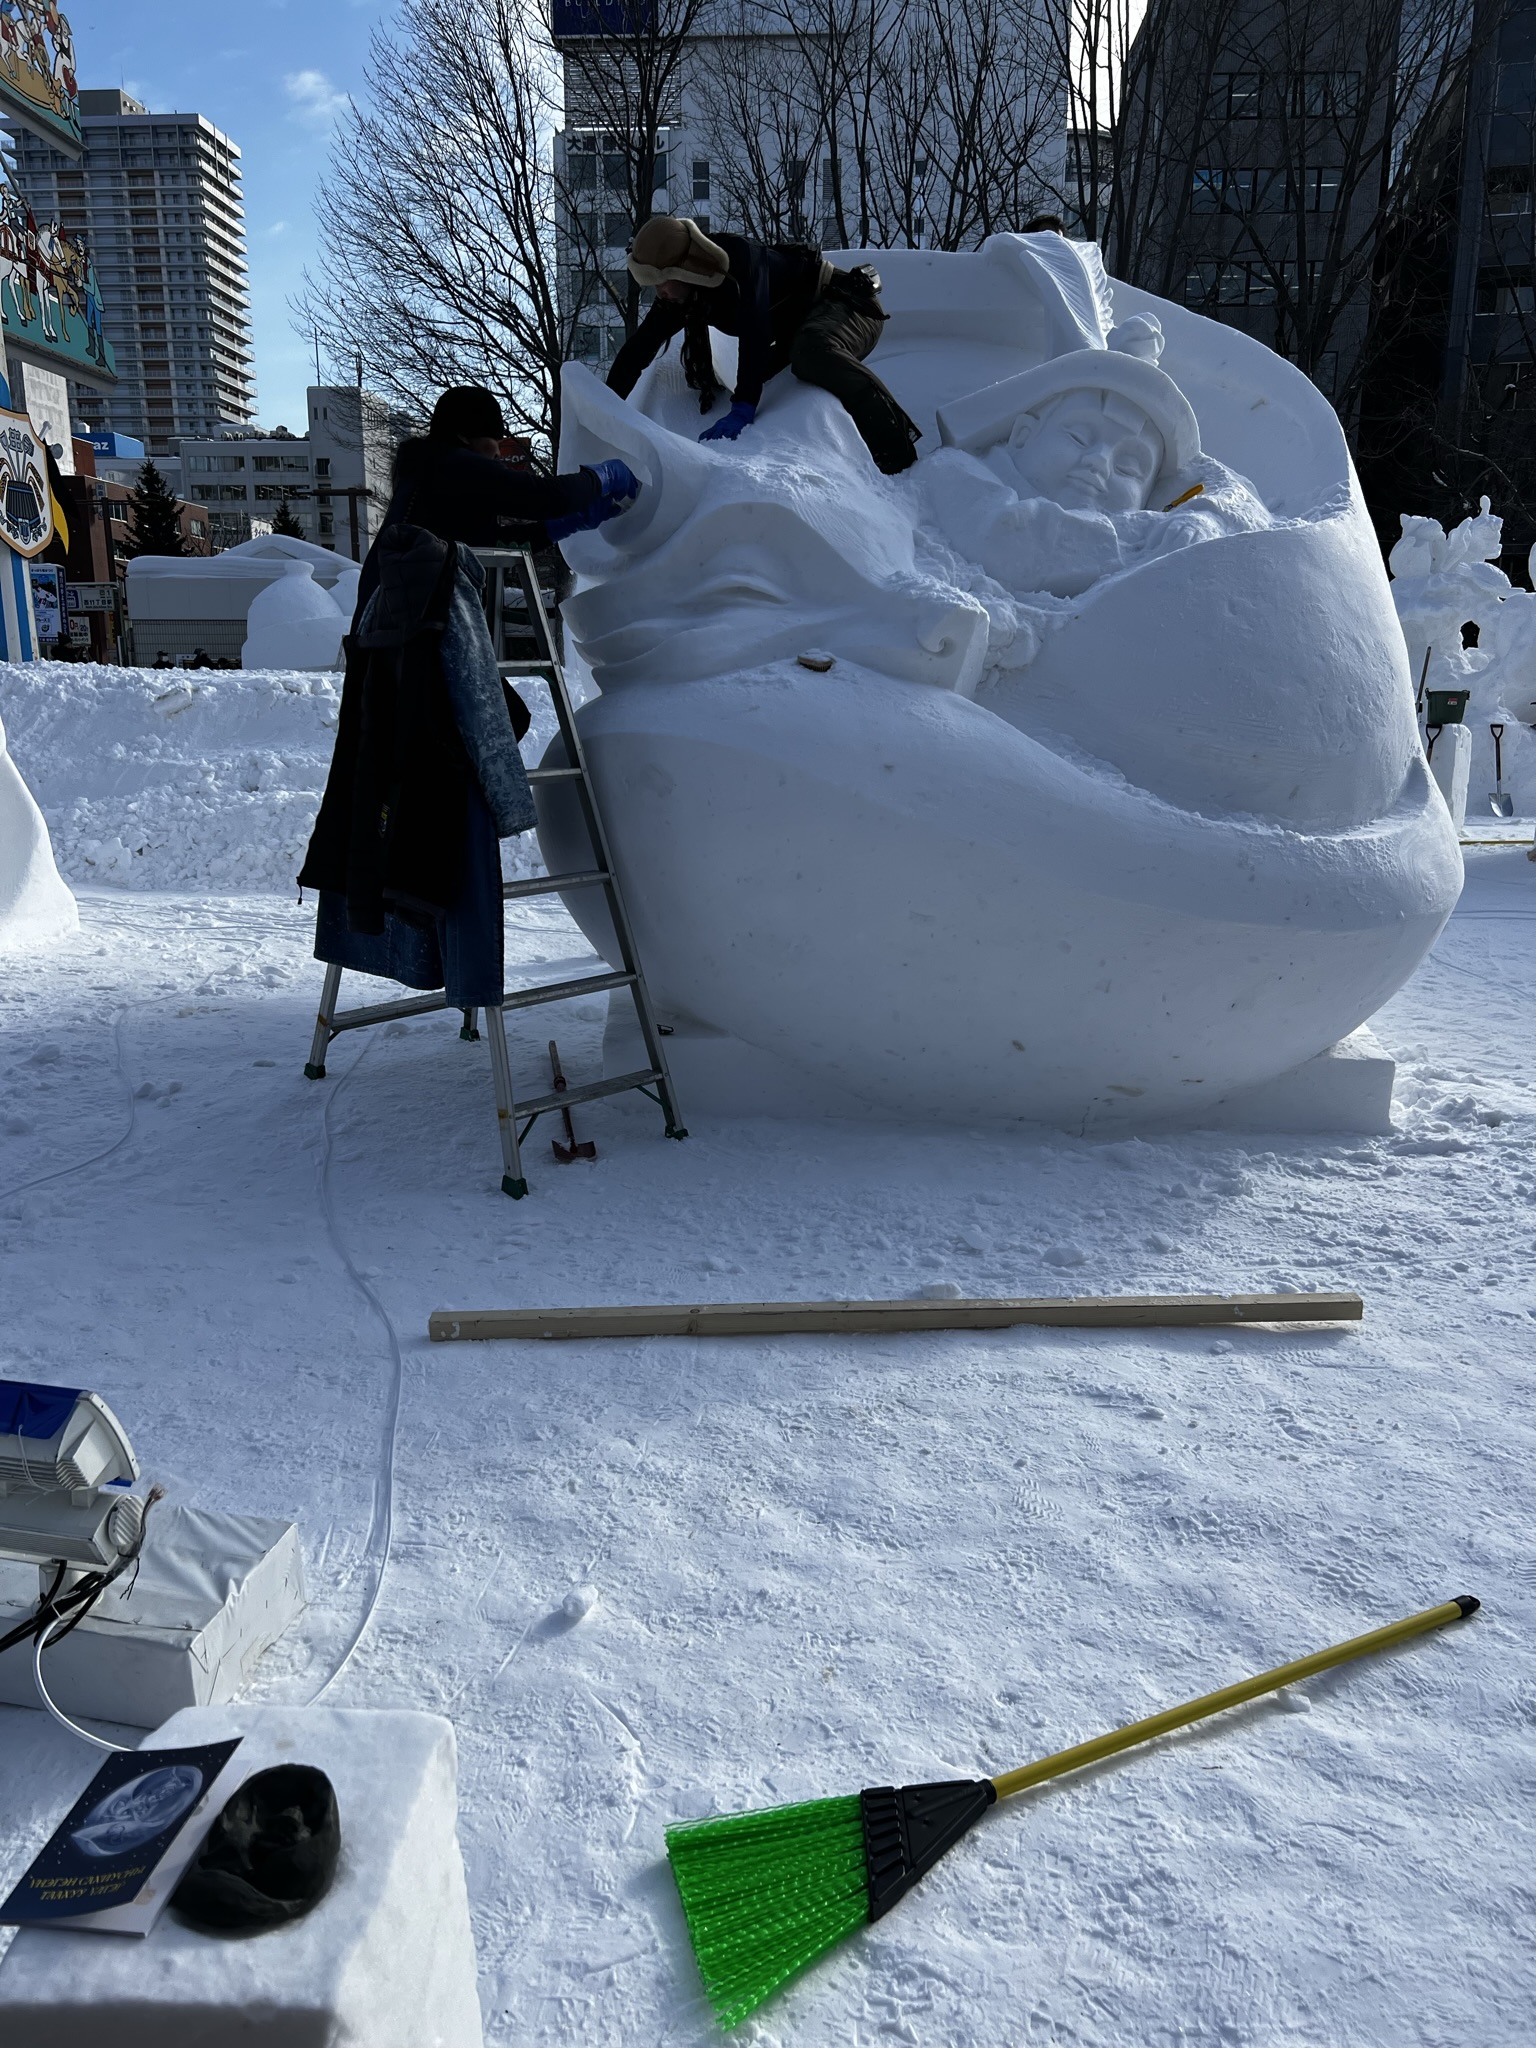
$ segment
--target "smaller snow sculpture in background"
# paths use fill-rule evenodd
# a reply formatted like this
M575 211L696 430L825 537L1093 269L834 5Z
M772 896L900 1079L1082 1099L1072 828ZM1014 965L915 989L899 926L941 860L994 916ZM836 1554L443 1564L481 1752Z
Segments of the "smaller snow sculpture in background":
M1473 809L1482 809L1482 792L1513 781L1517 811L1522 793L1536 788L1536 738L1529 729L1536 720L1536 595L1513 585L1496 563L1502 548L1502 522L1484 495L1477 512L1447 531L1434 518L1403 514L1401 536L1390 552L1391 590L1407 646L1411 671L1421 696L1429 690L1465 690L1469 693L1465 719L1470 745L1470 786ZM1476 627L1476 645L1464 645L1465 627ZM1496 749L1490 727L1503 726L1501 747Z
M315 583L312 565L303 559L286 562L282 574L251 600L247 622L247 636L241 652L244 669L303 670L333 670L341 665L341 642L350 621L350 607L344 612L337 596L349 596L355 604L356 576L338 582L336 597Z
M933 517L947 542L1012 593L1075 597L1110 575L1158 555L1223 533L1257 530L1273 522L1247 482L1202 455L1197 417L1176 383L1157 364L1163 348L1162 326L1153 315L1135 315L1111 331L1106 346L1075 349L938 409L943 442L922 473Z
M57 873L45 820L6 748L4 729L0 724L0 950L17 950L64 936L78 928L78 913L74 898Z

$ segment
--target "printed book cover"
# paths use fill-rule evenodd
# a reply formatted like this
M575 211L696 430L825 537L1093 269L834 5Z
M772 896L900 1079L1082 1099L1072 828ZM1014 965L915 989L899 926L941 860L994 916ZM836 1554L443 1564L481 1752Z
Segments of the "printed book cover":
M63 1927L146 1935L233 1789L231 1763L239 1738L189 1748L119 1752L105 1762L0 1909L0 1924Z

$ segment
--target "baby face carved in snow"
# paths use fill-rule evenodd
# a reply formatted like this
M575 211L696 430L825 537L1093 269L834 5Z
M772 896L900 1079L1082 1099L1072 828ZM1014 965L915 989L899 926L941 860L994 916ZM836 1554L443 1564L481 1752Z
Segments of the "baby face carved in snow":
M1109 392L1079 391L1065 393L1038 413L1021 414L992 466L1024 497L1048 499L1067 509L1111 514L1142 510L1165 459L1164 442L1145 413L1128 400Z

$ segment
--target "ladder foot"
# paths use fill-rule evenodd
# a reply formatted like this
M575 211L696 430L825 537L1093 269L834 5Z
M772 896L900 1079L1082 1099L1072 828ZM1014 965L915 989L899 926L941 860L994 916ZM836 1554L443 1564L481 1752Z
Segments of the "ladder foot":
M686 1127L669 1124L666 1128L665 1137L680 1141L686 1139L689 1135Z
M501 1182L501 1191L512 1199L521 1199L527 1196L528 1190L526 1179L516 1178L510 1175L504 1175Z
M326 1078L326 1068L324 1064L306 1063L303 1071L306 1078L313 1080L322 1080Z

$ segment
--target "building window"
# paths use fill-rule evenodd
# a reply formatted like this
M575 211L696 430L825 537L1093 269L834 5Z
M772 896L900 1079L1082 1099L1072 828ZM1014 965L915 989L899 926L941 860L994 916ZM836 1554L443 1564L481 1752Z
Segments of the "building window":
M709 202L711 197L710 166L708 159L694 159L692 163L692 197L696 205Z
M1304 117L1335 119L1351 117L1358 112L1361 101L1361 73L1348 71L1307 71L1296 75L1293 81L1292 96L1293 112Z
M1497 66L1496 107L1497 112L1528 113L1536 95L1536 67L1529 59L1502 63Z
M1258 120L1262 111L1262 80L1256 70L1213 74L1213 111L1217 120Z
M1479 314L1506 315L1536 312L1536 284L1530 266L1501 267L1480 270L1477 287L1476 310Z
M1492 168L1488 174L1487 185L1490 212L1496 219L1528 215L1531 210L1531 165Z
M1342 175L1339 169L1319 167L1302 172L1300 180L1302 199L1301 211L1326 214L1334 212L1338 206Z
M1493 361L1484 372L1483 392L1485 405L1489 411L1516 411L1528 414L1536 405L1536 361L1524 359L1507 362Z
M1191 306L1233 308L1269 307L1277 301L1277 280L1288 296L1295 296L1301 281L1298 265L1292 260L1276 265L1255 261L1209 261L1192 263L1187 269L1184 293L1185 303ZM1306 281L1309 288L1316 289L1322 265L1314 259L1306 264Z
M1242 214L1259 211L1277 211L1286 207L1287 179L1285 171L1259 167L1205 167L1194 170L1190 208L1195 212L1225 211Z

